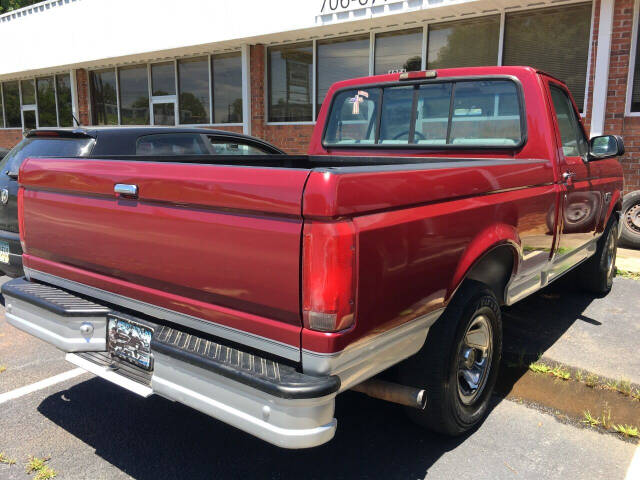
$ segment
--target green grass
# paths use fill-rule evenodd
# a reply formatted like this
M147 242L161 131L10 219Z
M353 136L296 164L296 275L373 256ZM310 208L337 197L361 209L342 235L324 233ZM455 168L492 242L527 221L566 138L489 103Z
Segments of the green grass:
M600 426L601 422L598 417L593 417L590 411L588 410L583 412L583 418L582 422L592 427L595 427Z
M640 280L640 272L633 272L616 268L617 274L617 276L625 278L629 278L635 280Z
M45 480L53 478L57 476L56 472L46 464L50 459L50 457L39 458L31 456L28 462L25 467L26 473L30 474L31 473L35 472L33 479L36 480Z
M618 433L626 437L636 438L640 437L640 433L638 428L630 425L613 425L613 430Z
M564 380L570 380L571 376L570 372L565 368L559 365L552 367L543 363L539 362L534 362L529 365L529 369L535 373L548 374L552 375L557 378Z
M12 458L10 458L6 456L5 452L0 452L0 463L4 464L13 465L16 463L16 460Z

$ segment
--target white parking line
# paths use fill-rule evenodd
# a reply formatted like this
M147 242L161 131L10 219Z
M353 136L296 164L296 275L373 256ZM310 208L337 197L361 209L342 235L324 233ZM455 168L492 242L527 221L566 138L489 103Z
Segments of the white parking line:
M0 404L23 396L68 380L87 372L80 368L76 368L54 376L32 384L22 387L13 390L2 394L0 394Z
M634 456L628 469L624 480L636 480L640 479L640 445L636 449Z

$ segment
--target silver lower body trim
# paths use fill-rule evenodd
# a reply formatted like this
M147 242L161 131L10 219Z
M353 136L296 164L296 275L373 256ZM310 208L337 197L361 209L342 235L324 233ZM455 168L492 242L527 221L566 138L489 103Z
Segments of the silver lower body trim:
M369 378L418 352L425 342L429 329L441 315L444 309L440 309L375 336L356 342L340 352L329 354L324 354L302 349L302 364L304 373L315 375L338 375L341 380L341 392Z
M287 359L295 361L300 361L300 351L298 347L273 340L199 318L110 292L33 269L25 268L25 274L30 280L35 279L75 292L126 308L143 313L147 315L200 331L241 344Z

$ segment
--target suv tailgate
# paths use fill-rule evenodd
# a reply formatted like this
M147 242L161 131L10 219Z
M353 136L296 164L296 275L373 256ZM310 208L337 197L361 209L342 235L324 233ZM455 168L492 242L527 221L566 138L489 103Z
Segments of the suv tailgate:
M193 328L290 359L299 360L300 336L300 256L302 223L301 212L302 193L309 170L129 160L125 161L86 159L28 159L21 169L23 236L25 247L24 263L30 276L129 308ZM115 184L136 185L138 194L135 199L114 193Z

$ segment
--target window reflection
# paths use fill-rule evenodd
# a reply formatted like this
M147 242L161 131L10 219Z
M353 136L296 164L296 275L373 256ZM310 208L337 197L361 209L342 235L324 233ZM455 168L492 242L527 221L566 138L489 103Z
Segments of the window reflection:
M164 62L166 63L151 64L152 88L152 95L156 96L175 95L176 90L175 87L175 73L174 62Z
M317 112L319 112L328 90L334 82L368 75L369 69L369 52L370 40L369 35L358 36L319 41L317 43Z
M153 105L154 119L154 125L175 125L175 110L174 103L157 103Z
M38 114L39 127L56 127L57 125L56 109L54 85L54 78L52 77L37 78L37 92Z
M122 125L149 125L149 99L147 69L145 65L141 66L126 67L118 68L120 95L120 117Z
M410 30L377 34L375 38L375 74L385 74L391 71L405 70L408 71L419 71L421 67L422 48L423 30L421 28Z
M209 70L207 57L199 57L199 58L180 60L178 63L179 85L179 98L180 124L205 124L210 123L209 86Z
M35 84L34 80L21 80L20 84L22 99L22 105L32 105L36 104L35 91Z
M118 121L116 83L115 69L107 69L90 72L90 83L92 103L92 121L93 125L117 125Z
M242 74L241 53L230 54L220 55L212 57L213 104L214 112L214 123L238 123L242 122Z
M56 82L58 105L58 112L59 126L64 127L73 126L72 103L70 74L63 74L61 75L56 75Z
M312 81L313 47L312 42L268 48L268 81L269 121L275 122L300 121L312 121Z
M427 64L429 69L497 65L500 23L499 15L433 25L429 25Z
M20 128L22 125L20 111L19 86L17 81L7 82L3 84L4 107L5 111L5 126L8 128Z

